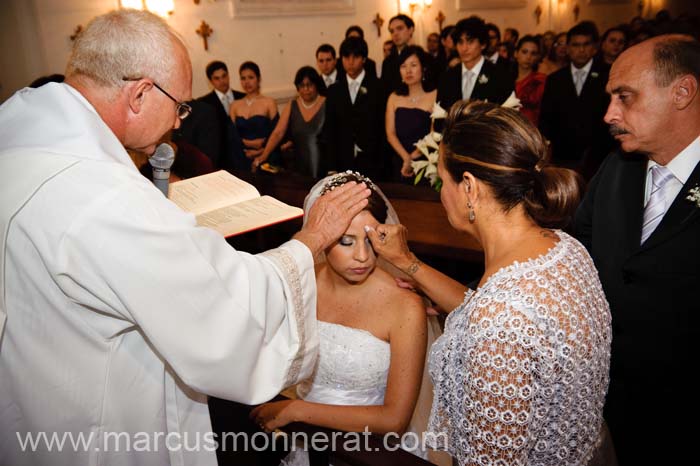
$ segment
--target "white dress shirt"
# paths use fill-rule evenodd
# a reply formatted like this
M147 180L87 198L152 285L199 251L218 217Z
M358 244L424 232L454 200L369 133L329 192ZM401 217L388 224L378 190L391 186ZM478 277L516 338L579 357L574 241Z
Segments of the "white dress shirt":
M697 165L700 161L700 135L665 166L675 177L668 181L664 191L666 210L668 209L678 195ZM649 159L647 166L644 201L644 205L647 206L651 192L651 168L658 164Z
M334 69L333 72L327 75L322 74L323 79L326 86L326 87L330 87L332 84L336 82L337 74L337 69Z
M233 91L230 89L225 93L220 92L219 90L215 89L216 94L223 106L226 113L229 114L230 106L235 99L234 98Z
M492 54L492 55L488 57L488 59L491 63L496 64L498 60L499 56L498 50Z
M476 64L469 70L462 62L462 98L466 100L470 98L484 63L485 59L483 55ZM472 72L471 79L469 81L469 72Z
M363 69L357 78L353 79L348 75L346 73L346 77L352 103L354 104L358 93L360 88L361 88L362 82L365 76L365 70Z
M576 68L573 63L570 66L573 81L577 91L577 95L580 95L581 91L590 72L593 63L593 59L591 59L581 68ZM584 71L580 78L580 81L577 82L578 71Z

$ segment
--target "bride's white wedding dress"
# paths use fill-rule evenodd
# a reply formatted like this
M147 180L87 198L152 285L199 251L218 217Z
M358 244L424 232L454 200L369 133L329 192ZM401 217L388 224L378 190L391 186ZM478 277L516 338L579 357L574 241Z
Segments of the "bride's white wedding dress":
M320 340L319 357L312 377L297 386L297 396L306 401L324 404L362 406L383 404L390 362L390 344L378 338L368 331L318 320L318 327ZM409 431L415 433L420 437L425 428L432 400L432 387L426 387L429 399L427 403L418 403ZM302 449L294 449L284 460L282 464L290 466L305 466L309 465L307 452ZM425 452L421 450L413 450L414 454L425 458ZM416 419L422 420L421 425L413 425ZM411 438L407 442L411 447L415 438Z

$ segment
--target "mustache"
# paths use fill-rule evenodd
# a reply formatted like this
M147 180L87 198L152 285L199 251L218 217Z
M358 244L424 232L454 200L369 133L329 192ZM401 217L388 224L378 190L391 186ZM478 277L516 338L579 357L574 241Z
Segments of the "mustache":
M613 137L619 135L628 134L629 132L623 128L619 126L615 125L610 125L609 130L609 132Z

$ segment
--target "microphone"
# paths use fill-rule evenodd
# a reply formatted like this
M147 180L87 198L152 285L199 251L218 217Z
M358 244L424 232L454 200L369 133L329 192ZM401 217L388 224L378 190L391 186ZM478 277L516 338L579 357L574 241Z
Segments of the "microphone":
M173 148L168 143L161 143L157 148L154 154L149 158L149 162L152 167L153 181L154 185L164 194L167 199L168 193L170 169L174 161L175 155Z

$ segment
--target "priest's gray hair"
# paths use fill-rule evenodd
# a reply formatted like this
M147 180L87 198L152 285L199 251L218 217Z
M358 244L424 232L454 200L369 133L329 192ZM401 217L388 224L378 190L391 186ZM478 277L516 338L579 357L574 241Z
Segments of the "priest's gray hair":
M181 41L162 18L149 12L130 9L121 9L93 18L75 41L66 71L66 77L87 77L103 87L120 88L125 84L124 78L149 78L163 86L167 86L177 65L177 57L175 51L175 41Z

